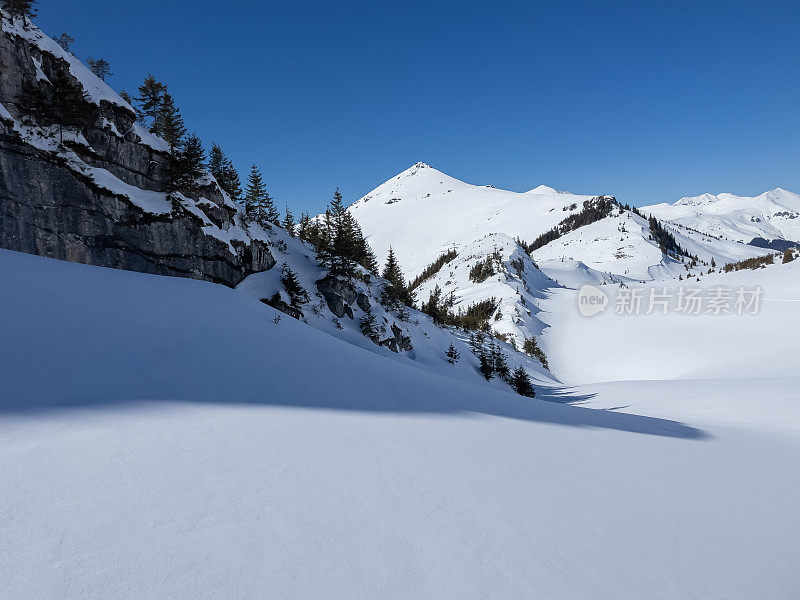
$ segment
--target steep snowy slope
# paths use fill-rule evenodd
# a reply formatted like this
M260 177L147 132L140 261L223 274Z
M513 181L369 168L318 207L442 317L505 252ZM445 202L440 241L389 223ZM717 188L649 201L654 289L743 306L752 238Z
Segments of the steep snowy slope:
M514 238L531 239L553 227L568 215L579 211L583 202L592 197L557 192L543 185L525 193L512 192L488 186L471 185L450 177L423 163L417 164L384 183L348 208L358 221L380 261L384 260L391 244L407 276L415 276L448 248L464 246L493 233L502 233Z
M447 375L487 385L486 381L478 373L478 361L466 342L469 335L452 328L443 328L435 325L429 316L413 309L406 308L404 318L400 318L398 311L387 310L380 302L381 292L386 282L381 278L369 277L370 282L355 280L349 284L354 299L347 304L353 314L335 315L316 284L328 274L314 259L314 251L298 239L290 237L282 229L276 228L269 234L270 246L280 263L273 269L252 275L237 286L237 290L257 300L269 300L277 293L283 302L289 303L290 299L281 280L283 262L298 275L299 282L309 294L309 302L299 306L302 320L317 329L373 352L442 371ZM538 362L505 343L498 342L512 370L519 366L525 368L535 384L553 385L558 382ZM551 283L532 266L532 262L527 258L528 267L527 284L537 291ZM372 340L364 334L360 325L369 311L375 317L376 341ZM451 343L462 357L455 365L448 364L445 354ZM496 378L487 384L507 391L508 384ZM505 325L508 317L497 325Z
M540 335L544 326L535 315L539 312L535 300L545 297L545 291L558 284L543 274L519 244L508 236L501 234L493 234L465 246L453 260L445 265L433 276L422 283L417 289L418 300L425 303L434 289L438 286L444 297L452 300L451 310L455 312L467 310L471 306L487 300L495 301L496 307L489 323L494 332L511 338L520 349L526 339ZM488 260L492 274L479 281L472 279L469 274L477 262Z
M643 212L653 215L660 219L665 219L706 234L734 241L749 243L753 238L760 237L768 240L779 239L800 241L800 195L778 188L754 197L742 197L731 194L705 194L695 197L683 198L673 204L659 204L643 207Z
M790 599L800 592L796 575L800 534L799 435L760 424L731 426L716 412L697 420L684 408L686 423L526 399L375 355L288 318L273 323L275 312L243 294L211 283L98 268L0 251L4 291L0 298L0 337L13 342L0 345L0 531L2 596L11 600L99 598L135 599L312 598L578 598L613 599L666 598ZM603 391L593 400L617 407L635 396L627 390ZM651 389L656 402L664 386Z

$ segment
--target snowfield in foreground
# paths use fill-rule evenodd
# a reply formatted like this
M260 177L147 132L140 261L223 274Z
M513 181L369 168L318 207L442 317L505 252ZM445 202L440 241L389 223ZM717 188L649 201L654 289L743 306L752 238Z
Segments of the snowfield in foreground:
M389 360L287 318L242 293L208 283L110 270L0 251L3 280L0 361L0 540L2 596L15 599L378 598L749 598L788 599L800 596L800 474L798 429L776 425L798 420L795 404L798 379L771 379L761 387L751 380L597 383L577 388L539 391L542 396L618 410L525 399L488 386L455 380L409 361ZM784 409L749 421L747 412L775 399ZM797 337L795 312L782 335ZM744 338L732 353L760 341ZM622 365L630 358L622 345L617 360Z

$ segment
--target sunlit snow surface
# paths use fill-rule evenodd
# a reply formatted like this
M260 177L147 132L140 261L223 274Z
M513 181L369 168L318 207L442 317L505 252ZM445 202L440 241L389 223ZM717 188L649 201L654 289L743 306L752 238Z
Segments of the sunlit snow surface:
M744 338L725 355L696 364L702 382L664 370L667 381L629 381L657 377L659 371L622 368L645 344L630 348L612 338L622 327L606 326L604 352L618 354L615 376L627 373L627 381L541 392L574 405L526 399L480 384L461 381L371 353L285 317L275 324L274 311L244 294L208 283L109 270L2 251L0 406L0 578L6 598L186 598L797 598L800 527L799 437L794 372L760 382L752 376L779 358L768 349L796 351L797 303L754 317L771 339ZM796 300L796 270L778 264L774 278L763 272L774 299ZM612 365L613 356L575 358L590 369L595 359ZM742 351L755 366L737 373ZM698 320L698 342L713 329ZM584 406L628 407L597 411ZM653 319L669 331L674 322ZM596 327L567 319L571 327Z

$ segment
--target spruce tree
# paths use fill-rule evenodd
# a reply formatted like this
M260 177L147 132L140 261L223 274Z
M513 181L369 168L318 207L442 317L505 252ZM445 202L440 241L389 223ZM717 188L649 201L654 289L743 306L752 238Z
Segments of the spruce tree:
M298 307L308 302L309 298L307 291L302 286L299 281L297 274L289 268L288 264L284 261L281 271L281 282L290 298L290 304L294 307Z
M456 349L451 342L445 354L449 364L454 365L459 361L460 357L460 353Z
M170 155L170 174L168 187L173 191L183 191L191 193L197 191L198 181L205 173L205 155L200 138L196 134L191 134L186 139L184 143Z
M179 109L175 105L173 97L167 92L165 92L155 120L159 129L159 135L170 145L170 149L174 150L180 148L186 131L185 125Z
M298 223L297 230L297 234L300 239L304 241L309 241L309 233L312 225L309 216L307 212L302 212Z
M518 394L528 397L535 397L535 390L532 384L530 377L522 366L518 366L511 375L510 383Z
M103 58L95 59L89 57L87 61L91 72L103 81L105 81L106 77L112 76L110 69L110 64Z
M364 335L373 341L377 342L378 337L377 332L377 320L372 310L371 306L367 306L364 316L360 320L360 328L363 335Z
M240 202L242 197L242 191L241 184L238 172L235 168L230 160L226 159L223 169L226 186L225 190L235 202Z
M167 86L154 78L153 74L148 74L144 81L138 88L139 95L136 100L138 104L137 110L140 123L144 124L148 118L151 120L151 132L157 135L161 135L161 129L157 118L163 101L163 97L167 90Z
M276 226L280 226L280 214L277 209L273 201L273 198L267 193L265 193L264 202L264 217L268 223Z
M46 83L38 82L23 81L21 102L27 107L29 114L41 122L46 123L56 123L59 127L60 141L63 145L63 127L72 126L80 129L88 125L94 120L96 108L82 86L61 70L57 70L50 78L50 93L47 92Z
M491 347L493 368L499 377L507 381L510 376L510 372L505 355L502 352L499 345L493 341Z
M285 207L285 214L282 225L283 227L291 237L295 237L295 225L294 218L287 204Z
M252 164L248 178L248 182L245 191L244 200L246 216L250 219L259 221L261 217L262 205L262 201L266 191L261 173L256 165Z
M413 292L409 292L401 269L390 245L389 251L382 275L390 284L384 288L381 298L382 303L389 308L396 308L400 305L406 302Z
M133 107L133 100L129 93L124 89L123 89L119 91L119 96L129 104Z
M70 52L71 45L75 41L73 37L66 33L62 33L57 37L53 39L61 48L67 52Z
M3 0L2 6L10 12L13 17L33 18L37 16L37 11L35 7L37 0Z

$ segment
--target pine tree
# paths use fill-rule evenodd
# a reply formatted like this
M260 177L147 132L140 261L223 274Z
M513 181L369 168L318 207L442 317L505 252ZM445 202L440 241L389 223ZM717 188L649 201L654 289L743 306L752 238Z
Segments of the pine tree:
M290 298L290 304L294 307L298 307L310 301L307 291L302 286L299 281L297 274L289 268L288 264L284 261L281 271L281 282Z
M455 365L459 361L460 357L460 353L456 349L451 342L445 354L447 358L448 364Z
M437 284L430 293L428 301L421 306L422 311L432 317L433 321L438 324L443 323L446 317L446 312L443 308L442 303L442 290Z
M71 45L75 41L73 37L66 33L62 33L57 37L53 39L61 48L67 52L70 52Z
M37 0L3 0L2 6L10 12L13 17L33 18L37 16L37 10L33 7L37 4Z
M535 390L532 384L530 377L522 366L518 366L511 375L510 382L509 382L518 394L528 397L535 397Z
M226 192L234 201L239 201L241 197L241 186L238 173L231 162L224 153L219 145L212 142L212 146L209 155L209 170L216 180L222 190Z
M288 232L291 237L295 237L295 225L294 218L287 204L285 207L285 214L282 225L284 229Z
M309 216L307 212L302 212L298 224L297 230L297 234L300 239L304 241L309 241L309 233L312 225Z
M94 59L90 57L87 61L91 72L103 81L108 77L113 75L110 71L110 64L104 58Z
M246 216L250 219L258 221L261 215L262 200L266 192L261 173L256 165L252 163L247 184L244 199Z
M330 219L331 249L330 270L333 275L348 278L352 277L355 273L355 258L357 251L355 244L354 220L344 207L342 196L337 188L329 208Z
M377 321L370 305L364 312L364 316L360 320L360 328L363 335L364 335L373 341L377 341Z
M549 368L546 356L543 351L538 345L535 338L531 337L532 338L526 338L523 347L523 351L527 354L539 360L545 369L549 369Z
M507 380L510 376L510 372L505 355L504 355L499 346L493 339L491 346L491 351L492 355L491 357L494 372L502 379Z
M223 169L224 173L224 178L226 182L226 186L225 190L235 202L240 202L242 197L242 191L241 184L238 172L235 168L230 160L226 159Z
M389 283L382 292L381 301L386 307L393 309L399 307L414 292L409 292L401 269L390 245L389 251L382 275Z
M185 191L191 193L197 191L198 180L205 174L205 155L200 138L196 134L191 134L186 139L184 143L170 155L170 169L168 187L171 191Z
M75 82L61 70L57 70L50 78L50 94L47 93L46 83L23 81L21 103L27 107L29 114L38 120L47 123L56 123L59 127L60 141L63 145L63 127L72 126L79 128L89 125L95 118L95 107L91 102L89 97L81 85Z
M479 361L479 370L486 380L488 381L492 379L494 374L494 368L491 356L482 343L478 348L477 357Z
M123 89L119 91L119 96L129 104L133 107L133 100L129 93L124 89Z
M267 193L264 198L265 218L269 223L276 226L280 226L280 214L277 209L273 201L273 198Z
M167 86L156 80L152 74L148 74L144 81L138 88L139 95L136 99L138 106L138 115L140 123L145 123L147 119L151 119L151 132L157 135L162 135L161 127L157 117L162 105L163 97L167 90Z
M180 111L176 106L173 98L169 93L165 92L155 120L158 125L159 130L159 134L170 146L172 150L180 148L186 129Z

